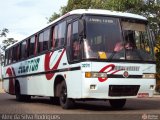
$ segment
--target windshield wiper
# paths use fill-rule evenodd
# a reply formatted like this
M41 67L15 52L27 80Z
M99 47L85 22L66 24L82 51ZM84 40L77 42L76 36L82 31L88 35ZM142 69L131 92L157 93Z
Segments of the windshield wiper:
M112 59L117 52L118 51L113 51L109 57L108 60L112 60Z

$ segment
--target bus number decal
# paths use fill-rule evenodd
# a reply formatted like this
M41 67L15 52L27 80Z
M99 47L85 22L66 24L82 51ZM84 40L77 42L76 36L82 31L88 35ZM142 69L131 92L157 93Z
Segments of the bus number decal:
M90 64L82 64L82 67L85 68L89 68L90 66Z

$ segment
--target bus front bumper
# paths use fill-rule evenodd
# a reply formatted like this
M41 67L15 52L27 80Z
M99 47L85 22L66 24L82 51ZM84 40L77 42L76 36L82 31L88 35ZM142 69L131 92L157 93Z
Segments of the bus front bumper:
M134 98L151 97L152 97L155 89L155 79L138 79L120 78L116 78L108 79L108 80L104 82L100 82L95 78L86 78L82 81L84 82L82 88L82 98L86 98L101 99L121 99Z

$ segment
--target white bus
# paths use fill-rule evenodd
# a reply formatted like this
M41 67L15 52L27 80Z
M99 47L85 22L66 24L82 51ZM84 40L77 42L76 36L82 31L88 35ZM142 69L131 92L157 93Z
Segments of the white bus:
M3 71L3 86L6 92L15 96L18 101L24 101L28 100L33 96L48 96L55 102L60 102L60 105L65 109L73 108L75 101L81 100L85 101L90 100L109 100L110 105L114 108L123 108L126 102L126 99L144 97L152 97L155 87L155 76L156 70L153 46L153 42L147 22L147 18L135 14L112 11L105 10L85 9L81 9L77 10L74 10L59 18L44 28L23 40L7 48L5 52L5 65Z

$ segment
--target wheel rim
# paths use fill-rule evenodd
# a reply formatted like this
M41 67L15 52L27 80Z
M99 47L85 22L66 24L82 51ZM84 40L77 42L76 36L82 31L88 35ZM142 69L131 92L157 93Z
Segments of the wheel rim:
M66 103L67 95L67 91L66 87L63 86L62 88L61 95L61 100L64 105Z

